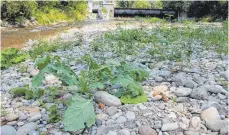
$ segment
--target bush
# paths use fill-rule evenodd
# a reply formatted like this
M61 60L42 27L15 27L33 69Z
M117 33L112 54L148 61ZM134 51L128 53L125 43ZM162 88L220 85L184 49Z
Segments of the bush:
M139 1L134 1L133 6L132 4L132 8L151 8L152 7L149 1L147 0L137 0Z

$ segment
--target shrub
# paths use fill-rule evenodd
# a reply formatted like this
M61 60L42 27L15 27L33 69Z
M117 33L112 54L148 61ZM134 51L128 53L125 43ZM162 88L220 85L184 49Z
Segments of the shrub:
M132 4L132 8L151 8L152 7L149 1L147 0L137 0L139 1L134 1L133 6Z

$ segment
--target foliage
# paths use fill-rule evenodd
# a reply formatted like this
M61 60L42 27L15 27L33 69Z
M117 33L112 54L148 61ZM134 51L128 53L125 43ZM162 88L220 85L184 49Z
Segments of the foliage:
M116 3L117 3L117 7L122 8L128 8L132 7L132 5L134 1L126 0L125 1L121 0L117 0Z
M27 19L29 20L33 17L41 24L50 24L56 22L69 21L80 20L84 20L86 16L87 12L87 5L86 1L61 1L57 0L51 1L39 1L35 0L31 1L10 1L6 0L8 1L3 1L1 5L1 19L4 20L8 21L14 24L17 23L21 23Z
M49 117L49 121L47 122L52 123L56 123L60 121L61 120L60 113L58 110L56 105L52 105L51 107L47 108Z
M191 4L191 2L189 1L163 1L164 7L164 8L169 9L169 8L177 10L179 12L187 12L189 7Z
M136 0L138 1L134 1L132 7L133 8L151 8L152 7L149 1L147 0Z
M153 23L163 23L163 24L167 22L165 19L161 19L156 17L149 17L147 18L140 18L142 19L146 22Z
M136 97L132 97L129 95L125 96L121 96L120 100L121 100L122 103L127 104L136 104L140 103L147 102L148 98L145 94L143 94L141 95Z
M101 7L102 13L106 14L108 12L106 8L102 7L102 9Z
M50 62L45 65L42 66L42 70L40 70L39 74L32 79L32 85L33 87L37 87L41 85L44 78L45 73L50 73L56 76L61 80L68 85L72 85L76 84L77 79L75 73L67 66L62 62L60 60L58 57L56 57L52 60L51 61L49 60L48 59L50 59L48 55L46 58L42 59L37 59L39 60L35 63L38 65L44 64L44 61L50 61ZM47 59L47 60L43 60L46 59Z
M70 106L69 106L65 112L64 117L64 125L65 125L64 129L67 131L76 131L83 128L93 126L91 125L95 123L95 119L96 117L94 111L93 104L91 99L88 100L83 98L78 95L74 95L72 98L72 102Z
M25 99L39 98L39 97L43 96L44 92L44 90L40 89L36 91L34 90L30 90L27 85L26 87L22 87L14 88L10 89L10 93L15 97L21 96L25 96Z
M20 52L18 49L14 48L8 48L10 49L3 50L1 53L1 68L4 69L9 67L13 65L21 62L26 60L28 58L28 54L24 52Z

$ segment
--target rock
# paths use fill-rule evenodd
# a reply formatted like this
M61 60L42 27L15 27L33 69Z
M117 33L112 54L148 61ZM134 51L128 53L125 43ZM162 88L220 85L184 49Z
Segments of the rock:
M153 97L152 98L153 101L158 101L162 99L162 96L161 95L157 95Z
M17 121L10 121L12 122L8 122L7 125L13 126L17 125Z
M34 69L34 70L30 72L30 74L33 78L34 77L39 74L39 70L38 69Z
M207 120L206 123L206 127L211 130L213 131L217 131L216 132L225 127L228 127L228 124L226 120Z
M168 86L164 85L161 85L153 87L153 91L157 91L158 93L167 91L168 90Z
M34 130L30 132L29 135L40 135L38 131L34 131Z
M102 125L102 121L98 119L97 118L95 122L97 126L98 126Z
M208 98L208 94L206 89L204 87L201 87L193 89L190 95L190 97L196 99L203 100Z
M46 76L45 74L45 80L47 84L53 84L57 82L58 80L59 79L55 76L51 74L47 74Z
M13 114L9 114L4 118L8 121L13 121L18 119L20 117L16 114L11 113Z
M185 73L181 72L177 74L174 79L175 79L175 82L176 86L184 86L187 80L186 75Z
M200 133L199 132L191 131L185 131L184 134L187 135L200 135Z
M226 99L226 96L222 94L218 93L218 97L222 100Z
M141 103L140 103L138 104L137 105L140 110L142 110L146 109L148 108Z
M117 107L111 106L112 107L108 107L106 110L106 111L110 117L111 116L113 115L118 111Z
M24 135L28 134L32 131L36 129L37 129L37 124L33 122L29 123L28 123L24 125L21 127L19 127L16 133L16 135Z
M157 76L156 78L155 76L155 81L158 82L164 81L163 80L163 78L159 76Z
M24 124L24 122L21 122L21 121L16 124L19 126L25 125Z
M174 92L176 96L181 97L189 96L191 94L192 90L193 89L187 88L181 88L183 87L179 88Z
M177 123L165 123L167 124L163 124L161 130L164 131L170 131L178 129L178 127L179 127Z
M130 135L130 131L127 129L123 129L118 132L119 134L120 135Z
M104 91L99 91L95 93L95 100L100 103L103 103L108 106L120 106L121 104L120 99Z
M121 116L117 118L116 123L123 123L127 121L127 119L123 116Z
M221 91L221 90L220 86L214 85L204 85L205 89L209 92L214 93L220 93Z
M96 117L96 119L103 120L107 120L108 119L108 115L104 113L100 113L102 114L97 114Z
M218 132L212 132L208 134L206 135L218 135Z
M151 110L147 109L143 109L145 110L141 110L140 113L144 116L152 115L153 114Z
M170 77L171 73L171 72L166 70L162 70L158 72L158 75L164 77Z
M162 110L166 109L165 108L165 105L163 104L159 104L158 108Z
M42 116L40 112L39 112L35 114L30 117L29 122L33 122L39 120Z
M224 134L222 135L228 134L228 126L226 126L220 129L220 134Z
M135 113L130 111L127 111L126 116L127 119L130 120L134 120L135 118Z
M191 124L193 128L197 131L200 130L201 126L200 128L201 124L201 119L198 117L192 117L191 120Z
M179 112L184 112L184 108L183 104L179 104L173 108L175 109L175 110Z
M16 133L16 129L14 127L6 125L0 127L1 135L15 135Z
M138 128L139 132L140 135L157 135L157 132L153 129L147 126L142 126Z
M192 80L191 79L187 79L184 86L188 88L193 88L198 85Z
M107 133L109 131L119 129L121 128L119 124L115 124L117 125L107 126L100 126L97 130L97 131L96 135L103 135Z
M117 132L113 131L109 131L106 135L117 135Z
M162 122L160 121L154 121L154 126L153 127L154 129L158 129L162 127Z
M205 121L218 120L220 119L220 116L216 108L212 107L209 108L201 112L201 119Z
M220 75L226 80L228 80L228 70L224 72L221 72Z
M226 109L218 104L218 103L212 101L208 101L208 103L202 105L201 108L203 110L207 109L211 107L212 107L216 108L219 113L219 114L223 115L227 115L228 113Z

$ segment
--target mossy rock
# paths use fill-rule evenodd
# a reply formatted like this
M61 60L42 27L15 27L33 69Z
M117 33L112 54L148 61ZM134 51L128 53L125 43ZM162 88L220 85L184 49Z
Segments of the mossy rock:
M135 97L134 98L129 95L125 96L121 96L120 100L121 100L122 103L127 104L136 104L140 103L147 102L148 98L145 94L142 94L142 95Z

